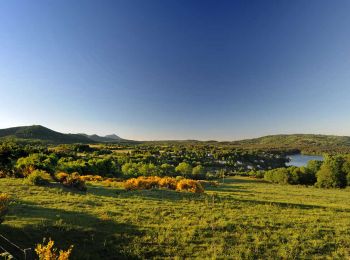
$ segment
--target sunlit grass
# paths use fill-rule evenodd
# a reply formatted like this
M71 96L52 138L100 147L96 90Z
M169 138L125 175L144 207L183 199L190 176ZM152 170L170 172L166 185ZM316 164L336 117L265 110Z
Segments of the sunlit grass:
M275 185L247 178L231 178L223 185L208 188L204 194L193 194L168 190L126 191L121 187L108 187L89 184L87 193L70 191L57 185L46 187L29 186L18 179L0 179L0 190L11 195L13 201L10 206L10 211L4 223L0 227L0 233L6 235L23 247L30 247L37 242L41 242L43 237L50 237L61 247L65 248L74 243L73 257L79 259L144 258L168 258L179 257L255 259L298 258L349 258L350 247L350 190L328 190L311 187Z

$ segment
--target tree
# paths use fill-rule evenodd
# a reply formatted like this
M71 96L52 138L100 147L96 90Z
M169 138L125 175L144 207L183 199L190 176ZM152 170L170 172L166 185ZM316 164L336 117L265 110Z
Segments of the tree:
M192 169L192 177L195 179L203 179L205 174L205 169L202 165L198 165Z
M192 171L192 166L189 164L185 162L183 162L179 164L175 169L176 172L181 174L185 176L187 176L191 175Z
M321 167L323 162L321 161L315 160L311 160L307 163L306 167L309 171L315 175L319 171Z
M139 176L139 173L138 168L136 163L125 163L124 165L123 163L122 169L122 173L126 176L131 177L135 177Z
M343 188L345 187L347 182L346 179L346 175L343 171L342 168L344 161L344 159L340 156L328 156L317 173L317 181L316 186L326 188Z
M174 176L175 172L175 167L172 165L165 163L160 166L160 171L162 176Z

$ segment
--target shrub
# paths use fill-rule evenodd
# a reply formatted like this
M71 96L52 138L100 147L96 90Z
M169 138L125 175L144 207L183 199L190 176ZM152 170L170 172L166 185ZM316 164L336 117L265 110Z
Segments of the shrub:
M175 178L168 177L164 177L159 180L159 186L165 188L173 190L175 190L177 185L177 182Z
M202 186L199 181L192 180L188 179L183 179L185 180L182 180L177 183L176 190L183 191L187 191L195 193L203 193L204 191L204 190Z
M74 188L81 191L86 191L87 189L86 184L85 186L85 181L83 180L79 174L79 173L76 172L69 175L63 180L62 184L66 187L70 188Z
M57 181L62 183L62 182L66 180L66 179L69 175L67 173L63 172L60 172L56 174L55 177L57 180Z
M50 175L46 171L42 170L35 170L27 176L26 179L27 182L34 185L45 185L49 184L52 179Z
M177 180L177 178L167 177L161 178L156 176L146 177L140 176L142 177L134 178L130 179L124 182L124 188L127 190L143 190L159 188L165 188L174 190L194 192L197 193L205 192L204 191L203 187L199 181L192 180L188 179L183 179Z
M159 186L160 177L145 177L141 176L141 177L129 179L124 184L125 189L130 190L143 190L147 189L158 188Z
M3 193L0 193L0 225L3 222L5 214L6 215L8 211L9 199L10 201L10 199L8 195Z
M37 244L35 251L38 256L38 260L68 260L71 254L73 247L73 245L70 246L68 250L64 251L65 250L59 250L59 252L57 248L54 248L54 242L50 238L46 245L45 243L45 239L44 238L43 244Z
M81 179L85 181L92 181L99 182L104 180L104 178L102 176L98 175L83 175L85 176L81 176Z
M265 180L275 183L283 184L287 184L290 183L291 177L289 172L287 168L279 168L265 172L264 177Z

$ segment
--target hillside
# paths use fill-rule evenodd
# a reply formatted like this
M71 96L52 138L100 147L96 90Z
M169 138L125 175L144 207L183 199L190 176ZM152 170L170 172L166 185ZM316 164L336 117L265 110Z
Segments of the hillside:
M83 134L66 134L54 131L48 128L44 127L40 125L34 125L30 126L24 126L8 128L4 129L0 129L0 139L9 138L22 139L29 140L42 141L48 143L86 143L109 142L114 142L120 141L124 140L120 138L119 139L115 138L101 137L97 135L91 135L91 136Z
M343 151L345 152L350 151L350 137L346 136L323 135L303 134L292 134L288 135L272 135L256 138L237 141L231 143L238 146L254 148L277 148L298 149L305 152L309 152L314 153L314 152Z

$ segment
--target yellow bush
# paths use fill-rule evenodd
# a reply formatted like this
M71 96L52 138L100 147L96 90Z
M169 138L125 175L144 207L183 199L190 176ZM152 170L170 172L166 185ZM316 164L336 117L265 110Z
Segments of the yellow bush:
M167 177L163 177L165 178L161 178L159 182L159 186L161 187L170 189L175 190L177 185L177 180L175 178Z
M69 175L67 173L63 172L60 172L55 175L55 176L59 182L62 182L66 180L66 179Z
M8 207L10 199L8 195L3 193L0 193L0 223L2 223L4 219L4 217L8 211Z
M103 177L99 175L83 175L85 176L81 176L81 179L85 181L97 181L95 182L103 181Z
M186 179L177 180L171 177L166 177L162 178L155 176L147 177L143 177L133 178L128 180L124 182L124 188L127 190L142 190L158 188L165 188L174 190L194 192L195 193L200 193L205 192L200 182L194 180Z
M38 257L39 260L68 260L73 248L73 245L71 245L69 249L67 251L59 250L59 252L57 248L54 248L54 240L53 242L50 238L47 244L45 246L45 240L44 238L43 244L37 244L35 251L37 253Z
M188 179L184 179L182 180L181 180L177 183L176 190L181 191L187 191L195 193L202 193L205 191L200 183L200 182L194 180Z

